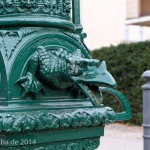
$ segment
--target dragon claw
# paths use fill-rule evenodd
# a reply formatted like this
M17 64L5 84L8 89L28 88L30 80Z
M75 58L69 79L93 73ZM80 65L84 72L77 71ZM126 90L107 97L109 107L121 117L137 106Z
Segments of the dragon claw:
M29 72L25 75L27 76L22 77L18 80L15 82L18 83L24 88L24 90L22 94L23 97L27 95L27 94L31 92L34 93L39 93L39 90L40 92L43 88L42 85L39 81L32 73Z

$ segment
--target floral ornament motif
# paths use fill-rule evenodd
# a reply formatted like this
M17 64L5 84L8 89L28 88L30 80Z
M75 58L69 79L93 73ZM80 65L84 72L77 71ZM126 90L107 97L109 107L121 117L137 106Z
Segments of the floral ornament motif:
M91 115L86 112L79 112L73 115L75 115L75 118L72 125L74 127L79 127L86 126L84 127L89 126L93 123L92 121L93 119Z
M49 146L36 148L33 150L56 150L56 149L55 145L51 145Z
M3 0L0 0L0 7L1 9L4 5L4 4Z
M7 146L3 147L0 147L2 149L0 150L29 150L29 146L22 146L21 149L19 148L21 147L13 147L15 146L11 147L5 147ZM44 148L44 150L45 150L45 149Z
M21 2L20 2L22 7L31 8L36 6L36 0L21 0Z
M24 131L30 131L30 130L32 131L34 127L36 122L35 123L35 118L32 116L28 115L20 116L16 119L17 118L13 115L8 115L5 117L4 124L6 133L7 132L11 132L11 130L13 130L15 132L20 132L21 130ZM9 122L13 123L13 127L12 124L9 125L8 121ZM10 129L11 127L12 129Z
M41 113L37 112L33 114L12 114L0 116L2 121L1 123L0 121L0 130L1 132L10 133L19 133L33 131L38 131L47 130L58 129L71 128L86 127L103 125L114 122L115 117L115 113L114 112L111 108L107 107L105 107L105 108L98 109L100 108L83 110L82 109L67 113L54 114L52 113Z
M46 9L42 11L46 11L50 13L51 15L58 14L57 10L58 12L57 7L57 0L44 0L44 5L45 5L47 9Z
M10 7L13 3L13 1L11 0L6 0L6 7Z
M84 150L95 150L97 147L98 149L98 147L100 143L99 139L92 139L94 140L90 139L92 140L86 140L82 143L85 143L83 144Z
M69 144L63 144L61 145L59 150L80 150L80 148L78 147L80 147L79 143L71 143Z
M37 123L36 128L36 130L53 129L56 129L60 127L60 125L59 118L56 116L52 114L48 113L49 114L39 113L41 114L37 115L36 120L36 125Z
M47 7L51 7L49 8L53 9L51 8L56 9L57 1L58 0L44 0L46 8Z
M64 10L66 13L70 13L71 5L70 0L64 0Z
M10 0L6 0L5 4L4 1L5 0L0 0L0 15L13 14L47 14L53 16L59 16L64 18L68 20L69 18L70 20L70 13L71 5L70 0L36 0L14 0L16 1Z
M13 147L15 146L11 147L1 147L1 150L30 150L28 149L32 150L30 149L35 150L96 150L94 149L98 148L100 141L99 143L99 138L93 138L89 139L86 139L74 142L74 141L65 142L61 143L63 142L59 143L59 142L55 144L53 143L48 144L40 146L39 145L32 147L32 145L25 146L21 146L15 147L17 146Z

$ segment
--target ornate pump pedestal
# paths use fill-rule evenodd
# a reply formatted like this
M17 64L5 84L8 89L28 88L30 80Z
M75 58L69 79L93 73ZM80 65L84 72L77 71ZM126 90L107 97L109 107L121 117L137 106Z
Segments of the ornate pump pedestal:
M79 0L1 0L0 3L0 111L0 149L5 150L93 150L99 146L99 138L104 135L104 126L117 120L128 120L131 116L131 109L124 95L113 89L116 84L115 80L107 70L106 65L104 61L100 62L91 58L88 50L83 41L85 34L82 33L82 27L80 23L80 19ZM116 96L123 106L124 110L122 113L116 113L109 107L105 107L102 103L102 92L107 92ZM101 87L105 84L109 86L113 88Z

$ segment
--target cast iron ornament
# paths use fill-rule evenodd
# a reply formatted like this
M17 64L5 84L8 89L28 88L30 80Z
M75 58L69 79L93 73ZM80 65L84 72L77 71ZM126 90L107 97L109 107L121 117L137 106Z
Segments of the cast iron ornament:
M1 112L0 117L0 149L5 150L13 149L17 150L95 150L99 145L99 138L104 135L104 129L105 125L110 124L117 120L127 120L131 118L131 109L128 101L124 95L115 89L116 85L116 81L108 71L105 61L101 61L92 59L89 50L84 43L85 33L82 33L82 26L80 22L80 5L79 0L0 0L0 108ZM103 105L103 101L104 92L112 95L116 97L123 107L123 112L117 113L111 108Z
M23 96L30 92L37 93L41 90L44 90L42 86L44 84L52 88L61 90L74 89L78 90L78 92L76 93L82 92L91 100L94 105L101 105L102 101L102 97L100 93L99 86L102 83L114 86L117 84L109 72L107 71L105 62L102 62L100 66L98 60L90 59L85 58L82 53L80 49L76 49L74 52L70 53L63 49L62 48L49 51L44 47L43 46L39 46L36 52L34 53L29 61L29 67L27 71L26 76L22 77L17 81L24 89ZM77 94L76 97L78 96Z

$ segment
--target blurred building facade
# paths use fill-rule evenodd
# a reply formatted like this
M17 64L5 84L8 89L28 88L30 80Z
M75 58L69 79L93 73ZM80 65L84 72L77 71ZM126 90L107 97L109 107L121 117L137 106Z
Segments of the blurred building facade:
M146 40L150 40L150 28L146 26L145 28L146 24L140 24L137 21L144 17L148 20L148 17L150 21L150 1L150 0L91 0L81 0L81 22L83 26L84 30L84 32L88 35L85 41L86 44L91 50L105 46L116 45L120 43L129 42L137 42Z
M146 26L150 26L150 0L126 0L127 17L126 22L128 24L137 25Z

